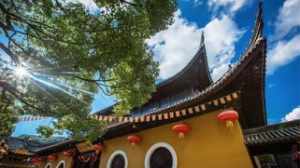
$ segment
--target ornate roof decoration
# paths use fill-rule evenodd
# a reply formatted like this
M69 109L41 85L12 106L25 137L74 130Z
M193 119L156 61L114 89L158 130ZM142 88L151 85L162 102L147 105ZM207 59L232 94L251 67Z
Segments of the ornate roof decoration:
M253 31L252 34L252 38L251 38L249 46L252 47L255 42L258 38L263 37L263 29L264 25L263 20L263 5L262 1L259 1L258 10L256 16L255 26Z
M147 114L139 116L119 116L119 117L112 115L102 115L92 116L96 119L100 121L103 121L111 123L127 123L125 122L134 123L155 122L157 121L170 120L182 118L190 116L199 113L199 114L204 113L212 109L213 108L219 107L223 107L227 104L231 103L239 98L239 92L237 91L216 99L193 106L192 107L184 108L180 110L172 111L168 111L160 113L155 113ZM113 124L108 127L115 125Z
M300 120L294 120L296 121L291 121L289 122L272 125L261 127L244 130L244 136L245 144L249 146L261 145L265 144L286 143L299 141L300 137Z

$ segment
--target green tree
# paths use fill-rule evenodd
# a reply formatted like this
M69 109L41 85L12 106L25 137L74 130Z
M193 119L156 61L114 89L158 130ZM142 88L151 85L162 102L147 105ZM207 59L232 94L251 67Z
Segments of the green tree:
M53 127L69 131L73 137L96 137L90 134L101 133L102 123L88 117L90 110L90 105L96 92L100 89L107 94L116 96L118 104L114 110L118 113L124 114L134 107L139 106L149 99L150 95L155 89L154 83L158 73L157 63L153 61L151 53L143 41L155 33L166 28L172 21L172 16L176 8L176 0L99 0L94 2L98 5L90 11L80 3L68 0L1 0L0 5L0 72L0 86L1 96L0 103L1 115L8 115L0 118L0 122L8 128L3 132L1 124L1 136L7 136L12 130L12 125L16 120L16 116L27 114L46 116L51 116L57 119ZM46 128L40 128L40 132L48 135L53 131Z

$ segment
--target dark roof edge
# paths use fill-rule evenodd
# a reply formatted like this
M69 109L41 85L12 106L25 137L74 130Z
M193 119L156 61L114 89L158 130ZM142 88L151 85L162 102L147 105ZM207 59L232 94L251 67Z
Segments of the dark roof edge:
M296 120L285 122L278 123L270 125L263 126L261 127L252 128L243 130L245 136L246 135L251 134L255 134L261 132L272 130L281 129L281 128L294 127L298 127L296 126L300 127L300 119Z
M72 139L68 139L70 140L67 140L51 145L44 147L41 148L36 151L34 151L35 154L39 154L44 153L51 150L66 146L70 146L74 145L78 143L79 143L81 142Z

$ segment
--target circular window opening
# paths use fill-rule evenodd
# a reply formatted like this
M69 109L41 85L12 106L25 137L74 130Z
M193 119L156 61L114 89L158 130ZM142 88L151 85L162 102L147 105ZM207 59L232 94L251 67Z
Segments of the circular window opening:
M120 154L117 154L113 159L111 163L111 164L110 168L124 168L125 166L125 161L124 157Z
M127 162L127 157L125 153L126 152L121 151L117 151L113 153L110 157L108 161L107 168L127 168L128 163Z
M150 168L172 168L173 162L172 154L169 151L169 150L163 147L160 147L156 149L155 150L152 154L150 158Z
M175 150L168 144L164 143L160 143L153 145L149 150L146 155L145 162L145 168L176 168L177 166L177 158Z

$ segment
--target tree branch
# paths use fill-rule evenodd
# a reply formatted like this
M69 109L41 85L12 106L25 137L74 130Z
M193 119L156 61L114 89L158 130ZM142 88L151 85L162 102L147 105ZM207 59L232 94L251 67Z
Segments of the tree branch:
M75 75L70 75L78 79L88 82L105 82L112 81L115 79L104 79L98 78L100 79L94 79L86 78Z
M19 60L17 56L8 48L2 43L0 41L0 48L9 56L10 56L13 61L17 64L19 64Z
M27 106L32 108L41 112L45 112L44 110L31 104L24 99L19 91L8 83L2 80L1 82L0 80L0 87L1 87L5 90L6 90L16 98L24 104L27 105Z

